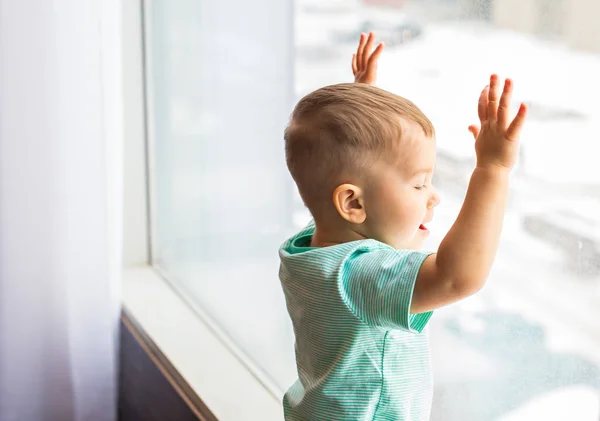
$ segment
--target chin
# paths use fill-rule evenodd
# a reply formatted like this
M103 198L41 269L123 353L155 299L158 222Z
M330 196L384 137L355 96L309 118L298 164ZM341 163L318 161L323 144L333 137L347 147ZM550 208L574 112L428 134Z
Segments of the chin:
M417 241L409 242L403 241L405 242L399 242L393 247L397 250L419 250L423 248L423 243Z
M393 247L397 250L419 250L423 249L424 245L424 238L419 238L418 233L411 239L401 239L386 243Z
M419 250L423 249L424 245L424 241L421 239L415 239L411 245L410 249L413 250Z

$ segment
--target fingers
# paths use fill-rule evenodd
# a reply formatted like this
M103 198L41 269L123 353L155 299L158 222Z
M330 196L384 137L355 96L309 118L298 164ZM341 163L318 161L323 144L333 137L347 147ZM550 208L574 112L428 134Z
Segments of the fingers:
M375 35L373 32L369 32L367 40L362 52L362 68L366 68L367 65L369 60L369 56L370 56L373 49L373 45L375 41Z
M477 140L478 137L480 132L480 126L476 125L470 125L468 129L472 134L475 140Z
M368 59L367 64L366 62L367 69L367 73L369 76L374 78L376 74L377 70L377 68L378 60L384 48L384 44L380 43L373 52Z
M527 106L523 103L521 103L519 110L516 116L508 128L505 135L506 139L510 141L515 141L519 139L520 133L526 119L527 115Z
M487 116L488 120L496 120L498 111L498 77L496 74L492 74L490 78L490 84L488 98L488 105Z
M505 82L503 92L500 98L498 109L498 123L499 127L503 128L507 127L509 120L510 108L510 104L512 96L513 84L511 79L506 79Z
M487 121L488 117L488 105L489 89L489 85L486 85L482 92L481 93L478 104L478 115L481 122Z
M377 73L377 67L379 58L384 48L384 44L380 43L373 51L373 47L375 42L375 36L374 32L369 32L368 35L364 33L361 34L357 51L352 58L352 70L355 77L355 82L371 84L375 84Z
M362 69L363 67L363 52L365 47L366 39L366 35L362 32L360 36L359 44L356 55L356 61L357 69Z

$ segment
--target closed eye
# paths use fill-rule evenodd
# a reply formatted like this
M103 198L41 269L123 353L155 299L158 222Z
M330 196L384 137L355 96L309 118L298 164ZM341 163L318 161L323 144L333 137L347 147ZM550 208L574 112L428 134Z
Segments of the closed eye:
M414 187L416 188L414 189L421 190L427 188L427 185L419 185Z

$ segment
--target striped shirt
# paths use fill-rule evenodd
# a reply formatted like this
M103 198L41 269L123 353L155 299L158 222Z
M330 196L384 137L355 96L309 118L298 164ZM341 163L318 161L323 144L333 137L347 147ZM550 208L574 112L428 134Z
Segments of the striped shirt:
M428 253L419 251L396 250L386 244L370 239L351 242L320 248L309 247L315 226L312 222L302 231L285 242L280 249L280 277L296 338L295 349L299 379L290 387L283 399L284 413L286 421L319 421L324 420L347 421L429 421L433 388L428 336L426 327L432 312L412 316L409 310L417 274Z

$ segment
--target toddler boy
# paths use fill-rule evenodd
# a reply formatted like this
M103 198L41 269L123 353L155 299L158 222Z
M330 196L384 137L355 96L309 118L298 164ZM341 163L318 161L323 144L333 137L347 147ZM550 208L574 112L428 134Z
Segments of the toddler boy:
M528 111L523 103L512 122L509 115L513 83L507 78L501 93L498 77L493 74L479 99L478 113L481 125L468 127L475 138L477 161L461 211L436 253L421 251L439 197L431 184L435 166L436 152L434 127L428 118L409 100L373 86L378 58L384 48L381 43L373 52L374 34L362 35L352 65L356 83L326 86L308 94L297 104L284 135L287 165L303 200L313 216L313 222L283 244L280 250L280 276L296 338L295 350L299 378L286 393L283 404L285 420L412 421L429 419L433 390L427 326L434 310L474 294L484 286L498 246L507 198L509 175L518 154L520 132Z

